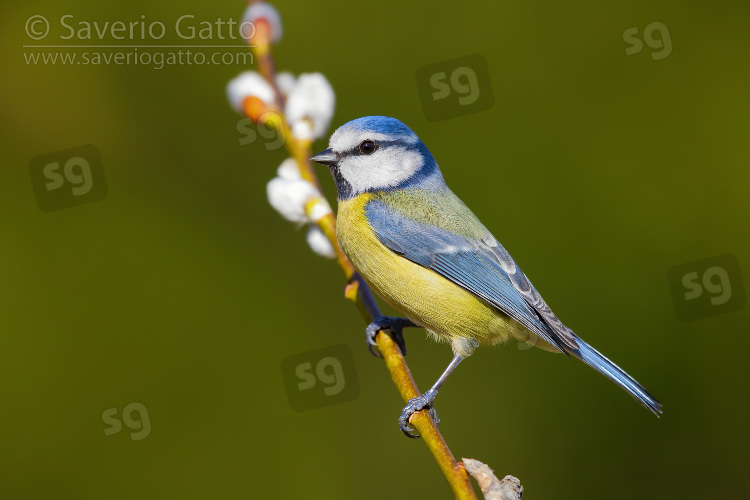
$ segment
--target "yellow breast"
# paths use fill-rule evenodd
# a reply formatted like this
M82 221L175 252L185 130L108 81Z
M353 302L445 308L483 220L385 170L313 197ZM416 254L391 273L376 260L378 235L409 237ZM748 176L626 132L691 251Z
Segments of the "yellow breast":
M499 311L435 272L412 262L394 253L380 242L368 224L364 210L366 204L373 196L367 193L344 201L339 201L337 225L339 244L356 269L374 291L390 305L400 311L414 322L424 327L439 340L450 341L465 338L476 340L481 344L493 344L504 341L518 333L519 324Z

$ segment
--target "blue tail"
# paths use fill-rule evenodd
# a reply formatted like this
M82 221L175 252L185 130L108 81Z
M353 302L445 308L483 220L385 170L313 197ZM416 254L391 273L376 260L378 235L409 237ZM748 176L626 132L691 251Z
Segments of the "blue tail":
M658 417L662 412L662 405L635 380L624 371L595 349L577 337L577 343L580 345L578 350L566 348L567 352L587 364L617 384L627 392L643 406L649 409Z

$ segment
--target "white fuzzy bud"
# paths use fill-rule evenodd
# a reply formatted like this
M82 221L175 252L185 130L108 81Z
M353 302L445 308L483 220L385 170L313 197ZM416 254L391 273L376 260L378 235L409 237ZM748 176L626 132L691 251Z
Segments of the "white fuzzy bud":
M253 96L258 98L269 105L273 105L275 97L273 89L261 75L253 71L247 71L240 74L229 82L226 89L228 99L233 108L240 113L244 113L244 102L247 97Z
M312 184L304 180L291 180L278 177L274 177L267 185L267 194L270 205L275 209L287 220L301 224L309 221L305 209L305 204L310 200L321 195L319 192Z
M324 257L332 259L336 257L336 253L328 238L325 235L317 226L310 226L307 232L306 238L309 245L315 253Z
M276 75L276 82L279 89L282 95L286 98L290 93L293 89L296 84L296 77L292 73L288 72L281 72Z
M277 169L277 173L278 177L288 180L301 180L301 175L296 161L292 158L286 158Z
M299 223L316 222L320 219L332 213L331 206L316 187L302 178L296 161L292 158L286 158L277 169L277 177L268 182L267 191L270 204L288 220ZM307 203L313 199L317 200L309 209L309 214L306 210Z
M320 195L315 204L310 208L308 217L311 221L316 222L333 212L330 205L325 198Z
M301 74L294 87L289 94L286 107L286 115L292 129L292 133L296 138L310 140L322 137L328 127L334 112L335 104L335 94L329 82L321 73Z
M275 43L281 39L283 33L280 15L276 8L269 4L264 2L258 2L250 5L245 11L243 17L243 22L248 22L255 23L260 19L265 19L268 23L270 27L270 31L271 41Z
M305 140L313 140L316 138L312 123L306 119L301 120L292 122L291 126L291 130L292 136L298 139Z

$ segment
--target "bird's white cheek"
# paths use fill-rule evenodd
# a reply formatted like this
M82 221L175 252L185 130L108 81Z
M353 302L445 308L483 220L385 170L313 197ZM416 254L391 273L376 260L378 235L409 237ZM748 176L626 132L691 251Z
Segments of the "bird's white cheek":
M382 189L395 186L408 179L422 167L424 161L420 153L402 148L382 149L371 156L358 156L348 158L342 162L339 168L342 175L352 187L353 192L357 193L372 189Z

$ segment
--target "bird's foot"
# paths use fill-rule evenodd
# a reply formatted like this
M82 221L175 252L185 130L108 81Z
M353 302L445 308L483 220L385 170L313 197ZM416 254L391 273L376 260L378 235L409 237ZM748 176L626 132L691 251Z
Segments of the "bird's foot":
M399 419L399 425L402 432L409 438L418 438L422 436L415 434L416 429L410 427L409 420L414 413L424 409L428 409L429 415L437 426L440 421L436 411L432 403L438 393L432 389L417 397L410 400L404 408Z
M402 331L404 327L416 327L417 325L407 318L400 318L394 317L382 316L377 318L366 327L366 337L368 349L374 356L383 358L377 348L376 337L379 332L384 330L388 330L391 337L398 345L403 355L406 355L406 349L405 342Z

